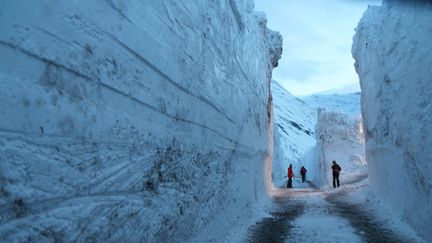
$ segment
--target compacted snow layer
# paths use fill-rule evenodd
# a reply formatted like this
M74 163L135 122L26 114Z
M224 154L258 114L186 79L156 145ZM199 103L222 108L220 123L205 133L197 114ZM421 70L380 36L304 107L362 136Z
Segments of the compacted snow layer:
M74 1L53 1L46 0L26 2L3 0L0 14L0 241L163 241L187 239L204 226L220 211L231 212L244 207L241 217L248 217L254 212L249 205L257 202L264 192L263 163L268 151L268 130L271 112L270 80L271 72L281 54L281 36L265 27L265 17L253 11L253 0L205 1L89 1L84 4ZM234 215L224 222L225 230L232 228L239 216Z
M432 74L432 4L428 1L384 1L382 7L369 7L358 25L352 49L353 56L356 60L355 66L360 78L362 91L362 110L366 139L366 155L368 163L370 183L377 197L387 204L400 218L408 223L428 240L432 240L432 232L430 228L432 221L432 148L432 84L431 80Z

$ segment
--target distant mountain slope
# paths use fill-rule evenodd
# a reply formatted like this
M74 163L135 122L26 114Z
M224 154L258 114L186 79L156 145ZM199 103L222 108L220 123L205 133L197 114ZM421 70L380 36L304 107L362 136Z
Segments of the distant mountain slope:
M324 108L329 111L339 111L339 112L354 116L358 116L361 114L360 109L360 94L358 91L357 93L343 94L322 94L307 96L301 98L309 105L315 108Z
M353 83L351 84L345 85L341 87L337 88L328 89L326 90L314 93L316 95L322 95L341 94L348 94L353 93L360 92L360 87L359 83Z

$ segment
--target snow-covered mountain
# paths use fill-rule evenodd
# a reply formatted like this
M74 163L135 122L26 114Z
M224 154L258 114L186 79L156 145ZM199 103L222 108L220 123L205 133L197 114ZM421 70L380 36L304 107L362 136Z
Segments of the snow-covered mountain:
M430 228L432 221L432 165L432 106L431 102L432 92L432 43L432 4L428 1L397 1L385 0L381 7L369 7L358 25L352 48L352 52L356 61L355 65L361 81L362 93L361 99L366 141L366 156L368 161L370 184L377 198L384 203L400 218L411 225L425 238L430 242L432 238L432 232Z
M300 98L303 100L309 105L315 108L324 108L329 111L336 111L353 116L359 117L361 115L360 108L360 93L350 93L348 94L319 94L302 97Z
M256 213L252 206L264 199L263 162L268 154L271 107L270 86L271 72L281 54L281 36L265 27L266 19L253 11L253 0L206 1L86 1L28 1L2 0L0 13L0 241L89 241L156 242L182 241L194 236L198 232L206 232L202 242L211 239L216 232L202 229L216 227L226 234L244 219L250 219ZM223 224L218 223L217 216L224 220Z
M360 92L360 88L359 83L353 83L351 84L345 85L341 87L332 89L328 89L323 91L320 91L316 93L313 94L315 95L323 95L342 94L347 94L356 93Z

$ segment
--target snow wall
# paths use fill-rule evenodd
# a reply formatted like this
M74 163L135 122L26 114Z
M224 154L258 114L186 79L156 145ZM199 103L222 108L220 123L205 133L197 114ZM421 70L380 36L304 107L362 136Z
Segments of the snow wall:
M74 1L28 1L2 0L0 17L0 241L98 241L163 242L189 239L223 210L228 216L221 227L226 231L235 226L238 218L254 214L250 206L264 196L263 162L268 152L271 99L270 88L271 72L281 54L281 36L267 29L265 17L253 12L253 0L199 1L161 1L115 0L78 2ZM210 229L207 237L213 237Z
M376 196L389 205L396 214L409 224L428 240L432 240L432 232L430 228L432 221L432 155L432 106L431 102L432 92L432 5L430 1L384 1L381 7L369 7L358 26L354 38L352 52L356 62L355 66L360 78L362 91L362 110L366 140L366 155L368 163L370 182Z
M316 162L309 156L314 154L315 139L314 130L314 125L316 121L316 110L305 103L305 102L294 96L282 87L277 81L272 80L272 93L274 104L274 149L272 167L272 175L273 183L278 187L286 187L287 177L287 169L290 163L293 165L293 169L296 177L300 177L300 170L301 166L305 166L308 170L307 179L313 180L315 176L313 167L316 166ZM296 180L294 180L294 187L296 187Z
M318 174L316 182L319 186L332 186L332 172L331 168L333 159L342 167L340 178L341 184L353 183L363 178L367 177L367 166L365 156L365 142L361 118L357 116L353 116L333 111L327 111L320 107L318 110L317 122L315 126L315 131L317 142L316 151L318 163L317 174Z

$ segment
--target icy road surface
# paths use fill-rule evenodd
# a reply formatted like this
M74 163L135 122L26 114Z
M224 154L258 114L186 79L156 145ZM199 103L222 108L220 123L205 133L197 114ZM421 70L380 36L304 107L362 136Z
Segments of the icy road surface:
M348 242L352 243L357 242L421 242L422 240L380 218L376 217L374 211L369 208L367 204L361 203L354 203L350 193L356 188L348 187L342 187L338 189L329 191L322 191L312 188L274 189L271 193L273 200L269 215L260 220L254 225L249 228L246 242Z

